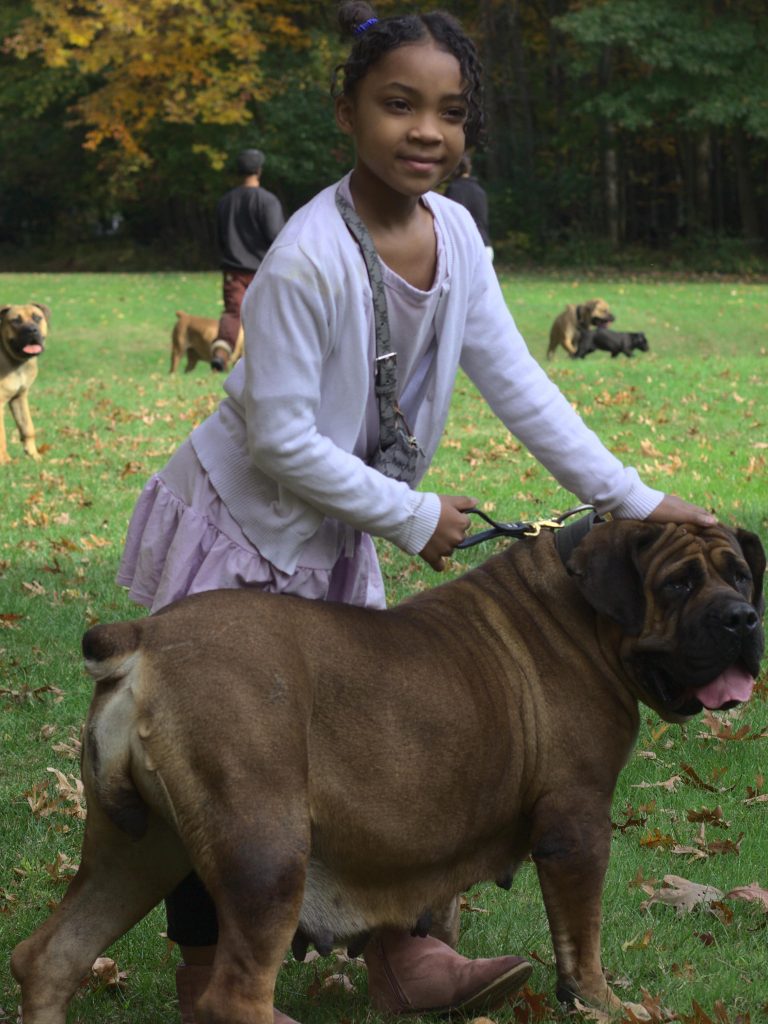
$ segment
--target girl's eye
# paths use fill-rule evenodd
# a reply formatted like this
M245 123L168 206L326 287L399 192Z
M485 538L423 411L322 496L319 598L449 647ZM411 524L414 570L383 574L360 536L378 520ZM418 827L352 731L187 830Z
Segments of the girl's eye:
M450 108L445 111L445 115L449 120L457 122L462 122L466 120L467 116L467 112L465 108Z
M401 99L389 99L386 105L391 109L398 112L404 112L408 110L408 105L406 101Z

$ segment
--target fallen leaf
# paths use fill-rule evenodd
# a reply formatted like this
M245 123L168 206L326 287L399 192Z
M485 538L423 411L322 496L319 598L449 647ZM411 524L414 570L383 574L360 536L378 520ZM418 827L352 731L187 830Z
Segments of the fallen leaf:
M686 781L690 784L710 792L724 792L733 787L723 788L719 788L703 781L693 767L687 764L682 764L681 769L687 777Z
M93 964L91 968L91 973L89 981L98 988L122 988L127 978L127 973L119 970L115 961L107 957L99 957Z
M663 453L657 449L651 441L647 440L642 440L640 446L642 453L648 457L659 458L663 457Z
M573 1004L574 1007L585 1019L607 1024L607 1022L615 1021L615 1014L610 1013L586 1005L577 998L575 998Z
M642 782L638 784L633 784L632 788L661 788L669 792L675 792L678 786L682 783L683 779L680 775L677 774L664 781L655 783L646 782Z
M726 829L730 827L730 823L724 820L722 808L718 806L712 809L703 807L698 811L690 809L687 813L687 820L690 822L705 822L717 827Z
M651 905L658 902L675 908L678 916L683 916L701 905L707 906L715 900L723 900L724 893L715 887L693 882L680 876L666 875L663 880L664 884L662 888L656 890L650 899L641 904L641 909L645 909Z
M22 582L22 587L24 588L36 596L46 595L46 589L37 581L33 580L32 582Z
M647 948L650 943L653 933L652 929L649 929L644 932L642 936L637 936L622 943L621 947L623 951L632 950L639 950Z
M670 847L674 845L674 840L670 835L664 834L657 828L640 839L640 845L653 848L658 847Z
M346 974L338 973L329 975L322 981L322 989L338 989L349 992L356 991L355 986Z
M728 892L724 898L729 899L740 899L762 903L764 909L768 914L768 889L760 887L756 881L747 886L737 887Z
M85 820L86 814L84 791L82 781L73 775L67 776L58 769L50 767L46 769L57 778L57 788L59 797L72 806L68 810L60 806L56 808L81 820Z

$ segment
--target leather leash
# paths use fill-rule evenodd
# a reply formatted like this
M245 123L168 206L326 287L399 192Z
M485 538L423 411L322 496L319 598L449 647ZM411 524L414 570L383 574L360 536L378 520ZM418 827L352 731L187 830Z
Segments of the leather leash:
M573 550L595 523L605 522L605 517L599 516L592 505L579 505L555 516L538 520L511 522L498 522L481 510L476 508L467 510L467 514L476 515L489 524L489 528L467 537L457 545L457 549L464 549L498 537L510 537L514 539L525 537L537 537L543 530L555 531L555 542L562 561L565 563ZM581 513L588 513L572 523L567 524L567 520Z

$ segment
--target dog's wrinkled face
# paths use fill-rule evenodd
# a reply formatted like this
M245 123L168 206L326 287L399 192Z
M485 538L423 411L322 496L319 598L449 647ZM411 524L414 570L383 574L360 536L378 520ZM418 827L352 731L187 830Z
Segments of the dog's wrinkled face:
M725 709L750 699L764 649L762 622L765 555L759 538L754 533L717 526L705 529L687 525L619 521L596 526L571 556L567 567L587 601L599 612L620 625L624 633L620 649L622 661L638 688L637 696L667 720L680 722L704 709ZM595 543L602 530L609 543Z
M47 306L34 303L25 305L11 305L0 308L0 341L4 350L10 359L20 364L43 353L47 335L50 312Z
M577 318L580 325L585 328L593 328L606 327L616 319L607 304L603 299L594 299L578 307L577 314Z

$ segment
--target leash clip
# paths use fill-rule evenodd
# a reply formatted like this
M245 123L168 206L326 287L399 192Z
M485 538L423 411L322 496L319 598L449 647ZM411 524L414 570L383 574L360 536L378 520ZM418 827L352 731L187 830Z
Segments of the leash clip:
M548 529L555 530L560 529L564 526L564 522L553 519L542 519L530 523L528 529L524 530L522 535L528 537L535 537L539 535L543 529Z

